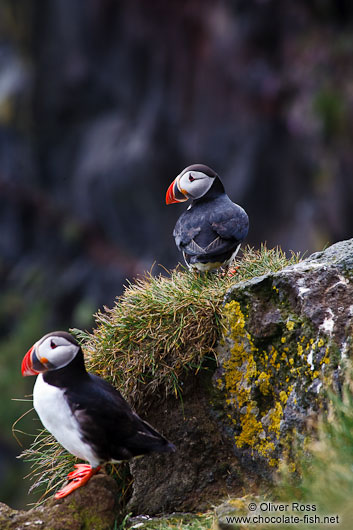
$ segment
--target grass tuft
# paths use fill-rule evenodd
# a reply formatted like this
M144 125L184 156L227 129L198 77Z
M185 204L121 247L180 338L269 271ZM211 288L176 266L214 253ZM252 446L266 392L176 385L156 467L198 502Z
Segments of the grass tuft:
M113 308L98 312L96 316L96 327L92 333L72 330L82 345L88 369L106 379L119 389L132 405L139 406L146 403L152 394L174 395L182 400L181 378L188 370L196 374L202 367L205 359L215 358L215 346L221 333L223 300L228 289L239 282L271 272L275 272L300 260L300 255L292 253L288 258L280 248L269 249L263 244L258 251L248 246L244 250L242 259L237 261L238 268L233 276L221 272L201 274L178 268L170 272L168 276L147 274L128 284L122 296L117 299ZM31 489L44 486L45 496L61 486L74 460L49 434L42 430L29 449L23 452L22 457L32 465L31 478L35 481Z
M165 393L181 396L180 378L187 369L197 374L205 358L216 356L214 348L221 331L222 309L224 296L230 287L241 281L279 270L288 265L299 261L299 255L293 253L289 259L280 248L269 249L263 244L260 250L246 247L236 272L231 276L219 272L203 274L177 269L169 273L169 277L148 274L137 279L134 284L128 284L122 296L118 298L113 308L100 312L96 316L97 327L90 336L85 338L83 345L89 369L108 380L114 385L136 405L140 405L152 394L160 390Z
M71 471L76 460L76 458L67 452L55 439L46 429L42 429L38 434L32 443L29 449L23 451L20 457L31 464L31 471L26 478L30 478L33 482L29 490L29 493L38 488L42 494L36 505L41 504L47 496L56 491L64 484L67 474Z

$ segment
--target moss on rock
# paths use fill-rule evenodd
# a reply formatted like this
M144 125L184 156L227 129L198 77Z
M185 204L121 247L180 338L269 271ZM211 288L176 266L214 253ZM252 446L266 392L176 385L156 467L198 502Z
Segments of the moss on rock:
M120 522L122 518L117 501L118 495L118 489L114 480L102 473L94 477L83 487L75 491L69 496L61 500L50 499L40 506L27 511L20 511L12 510L4 505L0 504L0 530L111 530L116 522Z

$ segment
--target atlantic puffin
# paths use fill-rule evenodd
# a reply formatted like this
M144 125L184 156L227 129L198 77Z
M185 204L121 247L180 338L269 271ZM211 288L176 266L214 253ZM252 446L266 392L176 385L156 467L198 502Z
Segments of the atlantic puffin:
M44 336L29 349L22 361L22 376L38 375L33 392L33 405L41 421L45 427L68 452L89 463L75 465L75 470L68 474L69 483L56 493L55 498L63 498L87 482L100 468L103 463L118 462L154 452L174 452L176 447L139 417L114 387L101 378L86 371L82 349L72 334L62 331L55 331Z
M191 199L191 203L188 208L179 218L175 226L173 233L177 247L183 254L185 262L189 268L206 271L229 265L235 257L242 242L248 234L249 223L248 216L244 209L230 200L218 175L214 170L204 164L195 164L187 167L178 175L170 185L166 194L166 205L181 202Z

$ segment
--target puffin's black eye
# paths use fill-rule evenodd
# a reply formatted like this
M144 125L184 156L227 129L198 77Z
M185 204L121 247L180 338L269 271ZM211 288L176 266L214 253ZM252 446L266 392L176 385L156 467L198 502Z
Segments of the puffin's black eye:
M191 175L189 175L189 181L192 182L196 179Z
M55 349L57 346L53 340L52 339L50 345L52 349Z

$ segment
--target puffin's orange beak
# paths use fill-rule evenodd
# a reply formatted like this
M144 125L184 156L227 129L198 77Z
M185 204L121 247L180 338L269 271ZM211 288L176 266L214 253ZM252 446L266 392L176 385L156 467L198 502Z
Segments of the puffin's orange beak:
M32 351L33 353L34 346L32 346L28 351L23 359L21 368L23 376L36 375L40 372L38 372L34 371L33 367L32 356Z
M37 375L42 372L46 371L47 369L38 359L35 352L35 344L28 351L23 359L21 369L23 377L24 376Z
M188 197L181 191L179 189L177 181L178 176L170 185L168 188L166 195L166 204L168 205L174 203L183 202L188 200Z

